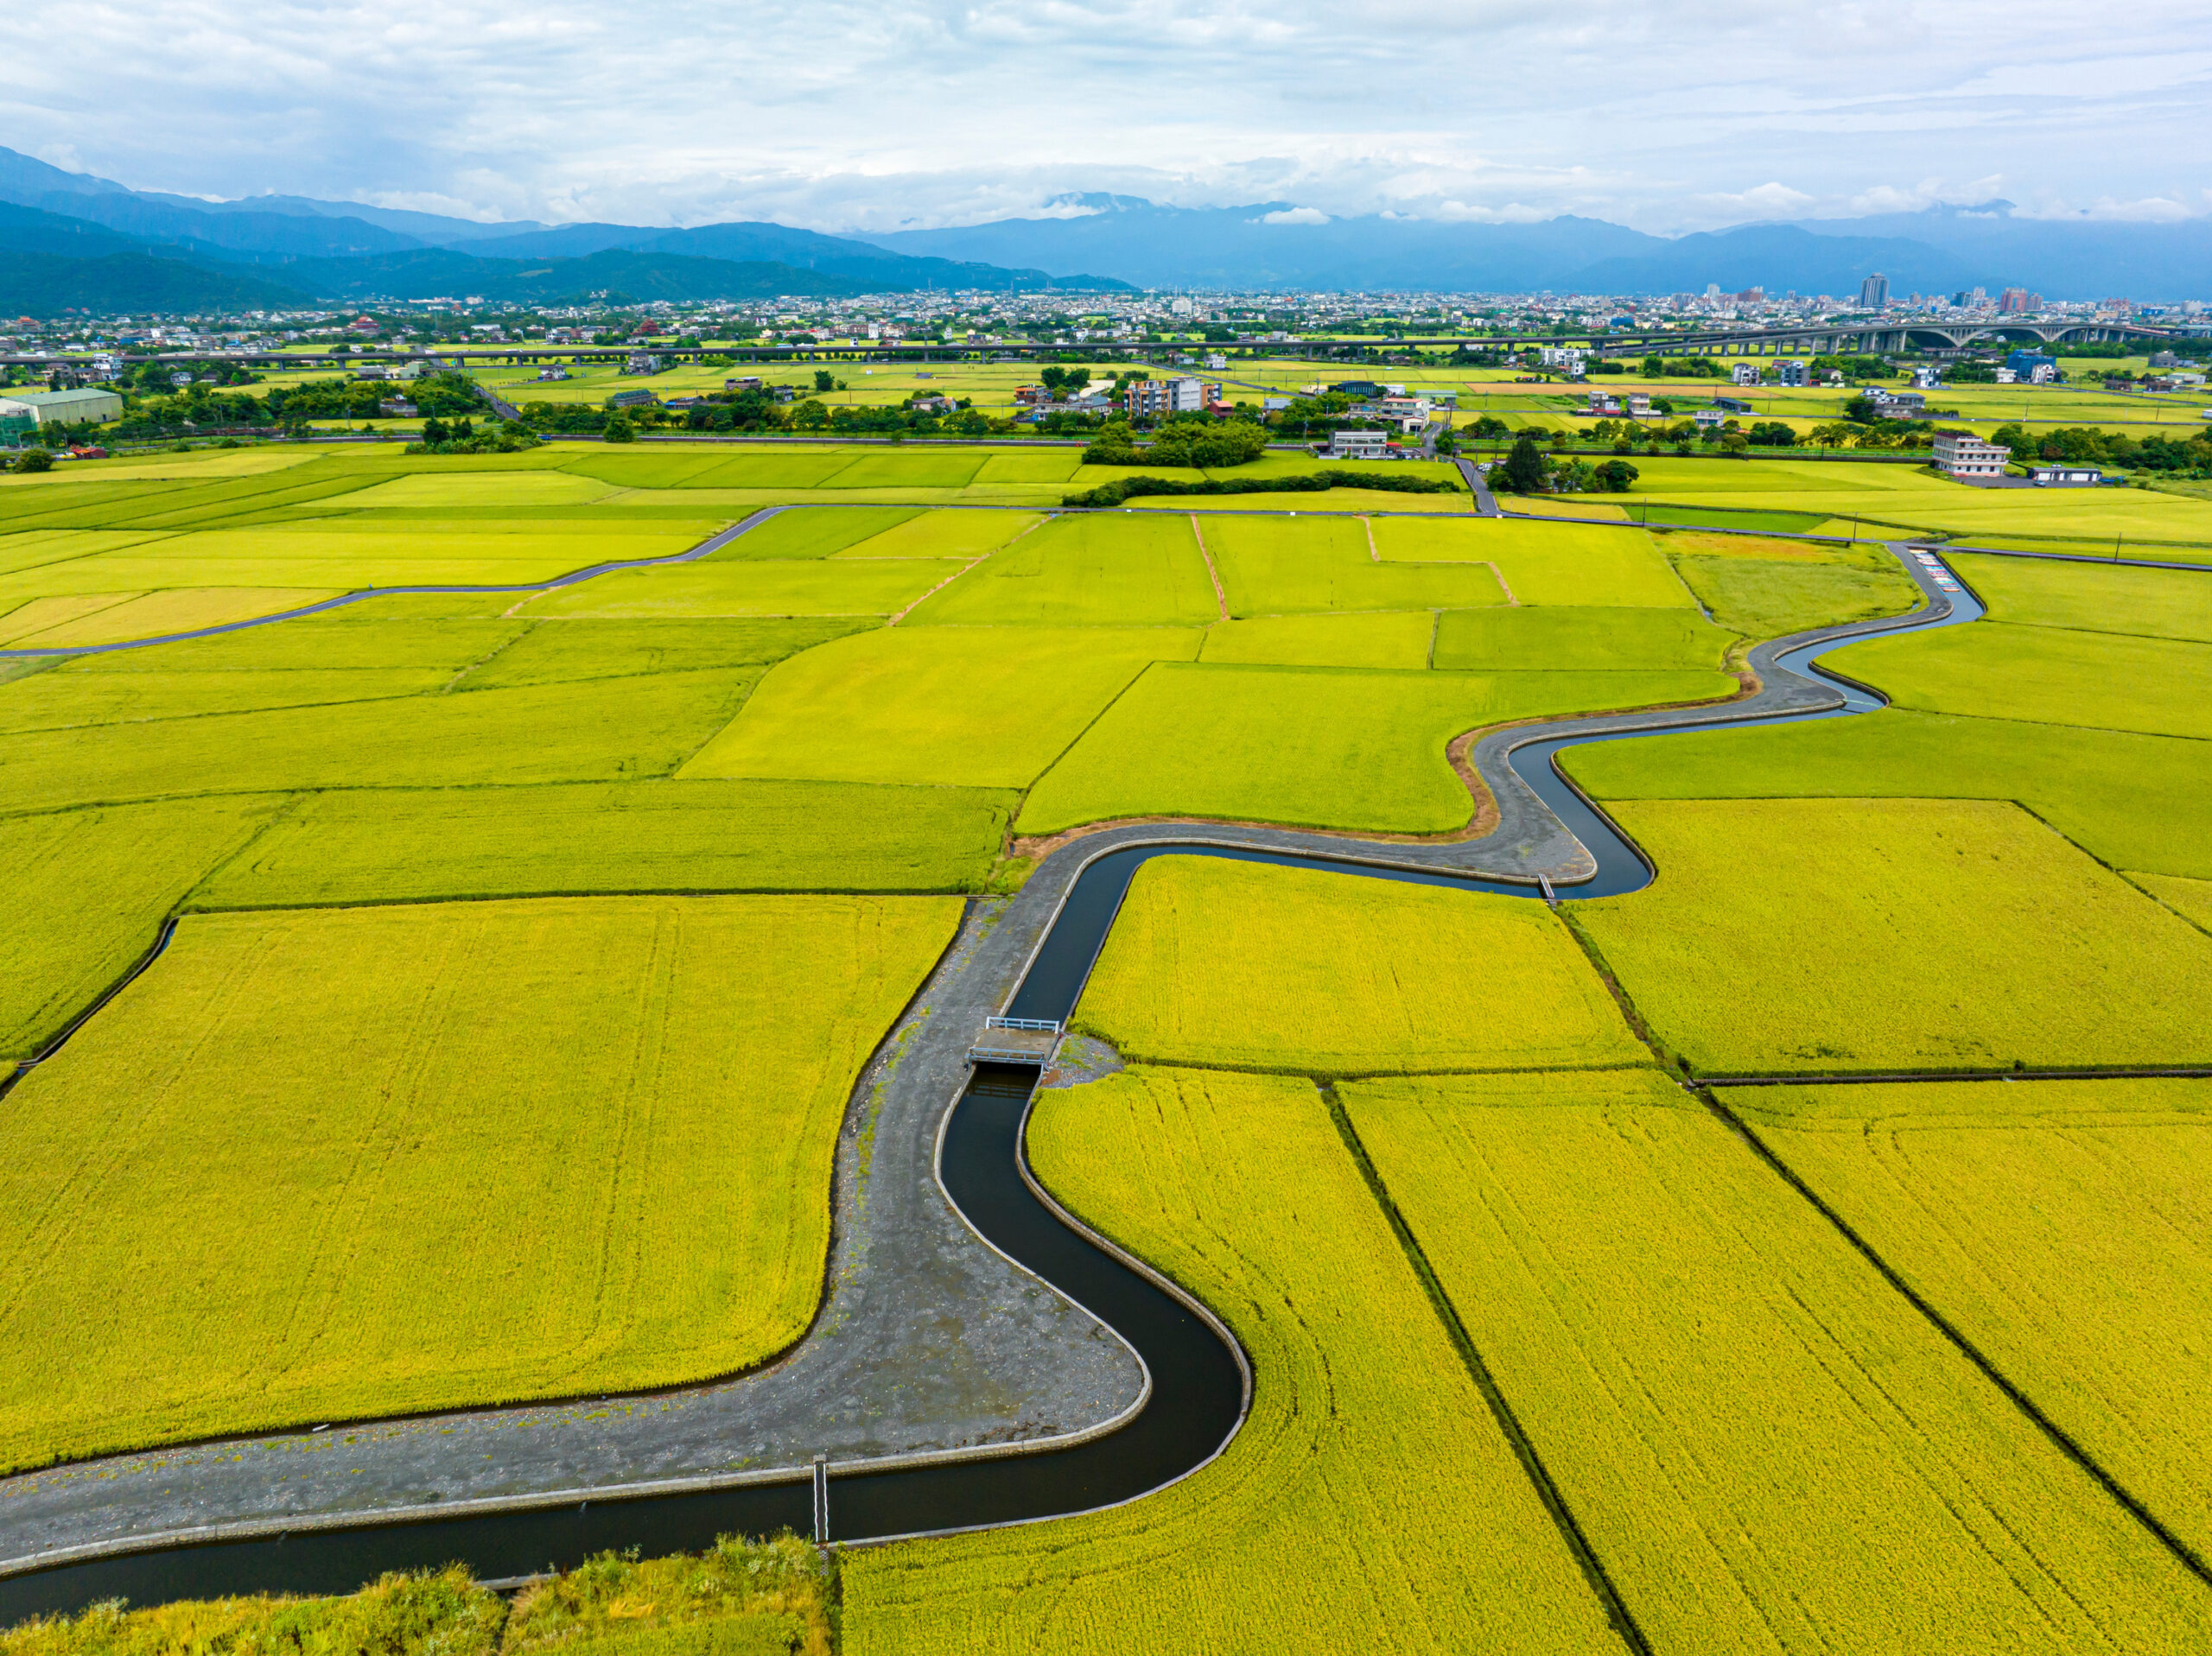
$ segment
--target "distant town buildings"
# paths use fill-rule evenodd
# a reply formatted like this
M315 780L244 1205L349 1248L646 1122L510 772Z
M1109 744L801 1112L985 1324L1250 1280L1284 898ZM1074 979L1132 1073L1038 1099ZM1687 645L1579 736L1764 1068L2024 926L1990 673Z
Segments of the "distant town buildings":
M2021 314L2041 310L2044 303L2043 297L2023 288L2012 287L2003 289L1997 306L1999 314Z

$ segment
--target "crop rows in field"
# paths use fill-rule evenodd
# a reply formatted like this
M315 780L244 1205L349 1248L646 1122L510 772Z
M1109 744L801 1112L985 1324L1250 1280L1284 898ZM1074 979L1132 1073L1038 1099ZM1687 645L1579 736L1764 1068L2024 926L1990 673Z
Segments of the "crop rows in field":
M1428 1304L1309 1082L1285 1078L1146 1069L1042 1099L1030 1124L1029 1151L1039 1175L1077 1213L1184 1283L1224 1317L1254 1361L1252 1412L1223 1456L1198 1475L1128 1506L1065 1521L847 1553L843 1571L846 1648L855 1656L1046 1648L1070 1653L1241 1646L1261 1628L1270 1651L1464 1649L1585 1653L1612 1644L1602 1614Z
M1720 1091L1772 1152L2120 1483L2201 1555L2212 1551L2212 1506L2202 1469L2212 1458L2212 1391L2197 1354L2212 1340L2212 1259L2202 1240L2212 1229L2212 1083L2199 1079L2009 1083L1992 1082Z
M1315 1075L1641 1064L1648 1056L1565 927L1544 906L1524 899L1201 856L1155 857L1137 872L1078 1009L1076 1026L1147 1063L1211 1064Z
M664 1385L739 1369L784 1347L807 1325L822 1288L835 1136L859 1068L951 937L960 905L950 898L619 898L188 917L164 956L0 1103L12 1155L0 1174L0 1265L18 1297L0 1329L0 1468L321 1419Z
M1737 1651L2078 1648L2181 1650L2212 1634L2212 1594L1912 1309L1821 1215L1662 1075L1645 1070L1596 1076L1428 1078L1351 1083L1341 1089L1349 1118L1455 1309L1654 1648Z
M2212 940L2015 806L1999 802L1906 800L1612 801L1609 807L1663 872L1644 892L1578 904L1573 914L1659 1039L1701 1074L1726 1075L2169 1064L2212 1062L2212 1034L2200 1012L2212 974Z

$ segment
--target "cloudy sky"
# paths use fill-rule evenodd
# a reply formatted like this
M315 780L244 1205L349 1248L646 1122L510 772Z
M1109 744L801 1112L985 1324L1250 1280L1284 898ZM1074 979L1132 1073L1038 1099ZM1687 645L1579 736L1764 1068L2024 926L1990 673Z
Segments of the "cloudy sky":
M604 0L378 0L374 5L270 0L92 1L11 10L0 90L0 143L138 187L229 198L273 190L493 219L692 224L749 217L835 231L958 224L1030 213L1065 192L1103 189L1192 206L1281 200L1306 213L1513 220L1575 212L1667 233L1764 218L1841 216L2002 196L2036 213L2161 219L2212 212L2204 119L2212 106L2212 53L2198 0L2135 0L2114 11L2071 0L1588 1L1571 8L1471 0L1444 9L1358 0L1014 0L609 4Z

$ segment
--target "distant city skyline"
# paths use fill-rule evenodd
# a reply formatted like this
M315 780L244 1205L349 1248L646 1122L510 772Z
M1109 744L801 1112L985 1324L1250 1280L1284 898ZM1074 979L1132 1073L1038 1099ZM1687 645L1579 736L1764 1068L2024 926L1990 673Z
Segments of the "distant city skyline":
M1278 200L1306 219L1383 212L1443 221L1514 223L1575 213L1666 234L1764 219L1853 216L2005 197L2023 214L2161 223L2212 213L2200 133L2212 71L2195 7L2163 0L2094 16L2042 0L1932 10L1888 0L1834 8L1777 6L1724 22L1681 3L1551 13L1480 6L1446 16L1339 4L1028 3L752 4L740 12L683 0L642 13L556 0L520 11L458 0L435 6L159 0L149 7L19 12L0 111L0 144L143 188L219 198L283 192L477 218L685 225L749 218L830 231L885 232L1082 210L1046 205L1068 192L1110 191L1192 207Z

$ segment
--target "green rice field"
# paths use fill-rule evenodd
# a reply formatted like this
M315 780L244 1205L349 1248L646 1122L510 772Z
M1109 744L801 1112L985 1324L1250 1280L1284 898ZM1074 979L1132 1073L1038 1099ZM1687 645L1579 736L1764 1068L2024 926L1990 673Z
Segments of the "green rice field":
M1040 1649L1107 1653L1198 1644L1235 1648L1262 1627L1268 1648L1291 1653L1409 1646L1569 1653L1607 1647L1607 1626L1425 1297L1309 1082L1295 1079L1145 1069L1046 1098L1032 1123L1028 1145L1039 1175L1075 1211L1205 1298L1254 1356L1253 1412L1220 1461L1137 1504L1068 1520L849 1552L843 1568L846 1647L856 1654ZM1370 1551L1364 1539L1388 1532L1394 1545Z
M1567 712L1719 699L1735 692L1735 682L1716 672L1692 670L1471 673L1363 671L1336 669L1214 666L1160 662L1111 702L1036 782L1018 819L1023 834L1052 834L1089 822L1173 814L1402 834L1446 834L1465 827L1476 805L1446 754L1452 738L1481 726Z
M1359 1082L1343 1088L1348 1117L1508 1401L1543 1454L1654 1648L1750 1650L1999 1648L2177 1647L2205 1634L2212 1597L1904 1301L1822 1216L1679 1089L1648 1069L1602 1075Z
M530 904L457 904L196 917L110 1010L0 1102L10 1142L3 1251L20 1307L1 1332L0 1462L13 1469L126 1446L348 1417L664 1384L740 1369L787 1345L807 1323L821 1290L831 1146L857 1069L950 937L957 905L947 898L617 897ZM702 1224L727 1239L710 1262L687 1245ZM810 1005L804 1032L776 1012L794 993ZM574 1294L579 1275L608 1291ZM125 1313L134 1337L108 1337Z
M2206 1456L2205 1371L2188 1355L2202 1343L2212 1307L2203 1249L2207 1161L2212 1155L2212 1083L2199 1080L1932 1082L1898 1088L1835 1087L1723 1090L1720 1096L1750 1120L1760 1139L2097 1458L2195 1548L2212 1543L2212 1502L2193 1470Z
M2212 938L2146 897L2018 806L1999 802L1910 800L1608 801L1611 810L1663 872L1646 892L1579 904L1572 915L1658 1038L1699 1074L1832 1073L2212 1063L2212 1033L2198 1013L2212 975ZM1748 979L1765 992L1747 1005L1738 985Z
M1309 1075L1556 1068L1643 1063L1646 1054L1564 926L1541 905L1511 898L1201 857L1163 857L1140 869L1077 1012L1076 1026L1149 1063L1214 1063ZM1510 981L1478 963L1510 961Z

